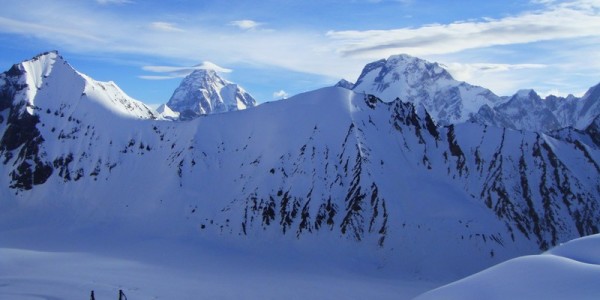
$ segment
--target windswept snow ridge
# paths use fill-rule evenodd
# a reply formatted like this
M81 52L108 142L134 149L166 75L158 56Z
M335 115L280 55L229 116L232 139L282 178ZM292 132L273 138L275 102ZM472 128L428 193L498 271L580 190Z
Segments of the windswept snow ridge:
M92 114L98 110L95 106L100 106L114 114L129 118L144 119L156 119L156 113L143 103L129 97L113 82L98 82L76 71L56 52L49 52L40 55L28 61L14 65L11 69L0 76L0 83L4 83L2 87L4 107L12 100L13 105L19 105L31 115L40 114L39 106L43 106L48 110L59 111L63 114L68 111L74 111L76 106L78 114Z
M465 300L472 299L597 299L600 295L600 236L595 235L574 240L559 246L541 255L519 257L500 264L456 282L431 291L419 296L414 300L442 299L446 300L457 299Z

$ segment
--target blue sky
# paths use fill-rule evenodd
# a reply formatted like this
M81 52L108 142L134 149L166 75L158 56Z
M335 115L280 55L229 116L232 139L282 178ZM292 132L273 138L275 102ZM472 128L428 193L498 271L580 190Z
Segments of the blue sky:
M444 64L457 79L484 86L501 95L510 95L520 89L533 88L541 94L582 94L590 87L600 82L600 0L583 0L561 1L545 0L515 1L367 0L344 1L328 0L201 1L183 0L159 1L139 0L21 0L4 2L0 14L0 70L6 70L13 64L45 51L56 49L78 70L98 80L113 81L134 98L153 104L166 102L185 74L201 63L215 65L223 70L223 77L239 84L262 102L333 84L342 77L354 82L365 64L394 54L405 53Z

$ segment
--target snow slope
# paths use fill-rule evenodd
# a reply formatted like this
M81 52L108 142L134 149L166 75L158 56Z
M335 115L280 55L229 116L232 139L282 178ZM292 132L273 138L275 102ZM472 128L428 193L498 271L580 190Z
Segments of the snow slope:
M30 73L11 70L2 74L0 105L0 235L1 247L44 251L53 242L59 252L75 251L64 246L86 244L91 235L102 245L116 232L123 237L118 241L175 240L239 243L268 258L280 256L286 261L307 263L302 257L318 257L318 262L334 259L341 268L356 268L375 277L383 276L448 282L517 256L535 253L580 236L597 233L600 222L598 148L590 145L592 130L570 140L537 133L515 131L468 123L439 127L426 111L399 100L384 102L375 97L337 87L320 89L252 109L211 115L181 123L115 112L121 102L107 101L117 108L103 106L102 95L63 88L61 77L54 67L41 91L26 81ZM40 97L68 91L77 97ZM49 55L17 65L42 64ZM274 247L292 251L285 255L271 255ZM74 83L84 78L70 71Z
M577 239L561 245L541 255L526 256L513 259L461 280L426 293L416 298L420 300L433 299L459 299L463 300L472 299L598 299L600 295L600 246L600 234Z
M440 284L384 274L364 267L350 267L341 263L334 257L307 255L297 256L299 252L288 246L272 244L270 248L264 247L260 250L247 250L248 246L221 244L211 242L160 240L140 242L136 240L114 240L111 249L102 248L99 244L88 237L87 242L94 246L85 248L69 245L70 250L58 249L27 250L15 248L0 248L0 299L22 300L37 299L89 299L90 292L94 290L96 299L117 299L118 290L123 290L128 299L344 299L409 299ZM128 253L117 253L114 248L126 249Z

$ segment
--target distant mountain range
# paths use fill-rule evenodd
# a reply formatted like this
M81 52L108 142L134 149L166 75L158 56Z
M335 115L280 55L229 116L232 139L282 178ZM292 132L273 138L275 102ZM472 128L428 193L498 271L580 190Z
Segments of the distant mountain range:
M431 63L424 60L406 55L396 55L368 64L363 70L355 84L344 80L335 85L376 96L385 101L391 101L397 98L426 109L437 123L444 125L462 123L467 121L509 129L545 132L570 127L583 130L600 114L600 84L591 88L581 99L571 95L566 98L552 96L542 99L532 90L521 90L511 97L499 97L487 89L454 80L450 74L437 63Z
M546 103L532 92L521 92L509 99L500 98L486 89L455 81L440 65L403 55L367 64L356 84L341 82L339 87L327 87L249 109L256 102L240 88L221 79L213 71L196 71L185 79L161 114L124 94L114 83L97 82L73 69L57 52L49 52L18 64L0 76L0 230L35 224L56 230L82 230L94 226L164 235L192 235L223 239L289 240L324 249L350 243L369 249L369 255L382 258L382 263L428 276L442 269L454 274L465 275L516 256L535 253L574 238L600 232L600 122L597 113L598 94L594 87L582 99L570 98ZM195 119L198 114L231 111Z
M596 85L588 90L588 91L582 98L578 98L571 95L565 98L553 96L549 96L543 99L533 90L523 90L518 92L507 101L493 107L486 105L482 106L477 114L473 116L473 121L494 126L522 130L541 132L548 132L563 128L570 127L582 130L589 126L600 113L600 85Z

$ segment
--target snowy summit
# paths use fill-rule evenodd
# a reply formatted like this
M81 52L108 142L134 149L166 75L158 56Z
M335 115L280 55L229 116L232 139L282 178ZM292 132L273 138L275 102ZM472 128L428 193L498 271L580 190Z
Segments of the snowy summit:
M392 56L367 64L352 89L357 92L375 95L385 101L391 101L397 98L403 101L413 103L416 107L423 106L431 115L434 120L441 124L451 124L464 122L482 106L486 104L492 106L501 99L487 89L454 80L448 72L438 64L429 62L406 54Z
M180 85L175 91L166 105L173 111L178 113L182 119L187 119L206 114L219 113L230 111L241 110L256 106L256 100L248 93L243 88L220 77L216 71L211 69L199 69L186 76Z

